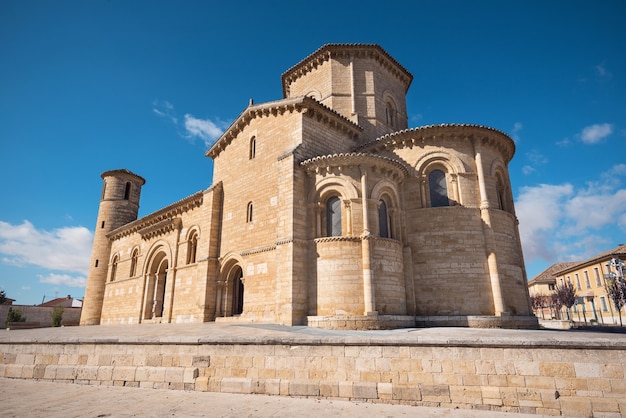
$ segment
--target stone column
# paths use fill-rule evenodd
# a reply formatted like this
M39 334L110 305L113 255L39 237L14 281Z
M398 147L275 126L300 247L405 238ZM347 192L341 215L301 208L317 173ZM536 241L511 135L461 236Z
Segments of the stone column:
M478 179L480 196L480 211L483 224L483 232L487 256L488 267L488 271L490 278L495 315L499 316L505 313L505 305L501 288L501 282L498 269L497 257L495 251L496 244L493 231L491 225L490 210L481 154L475 142L475 161Z
M362 167L361 170L361 186L363 217L363 232L361 236L362 240L362 263L363 275L364 297L364 315L376 314L375 307L374 290L372 281L373 279L373 274L371 268L371 260L370 235L368 210L367 187L367 169Z

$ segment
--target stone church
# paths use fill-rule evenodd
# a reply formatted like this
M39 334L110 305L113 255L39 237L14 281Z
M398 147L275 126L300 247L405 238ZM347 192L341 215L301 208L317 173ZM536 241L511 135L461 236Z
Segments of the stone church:
M423 326L451 326L529 328L538 326L530 307L525 270L507 166L515 151L514 141L503 132L485 126L449 124L408 128L406 98L413 76L380 46L365 44L326 44L282 74L283 99L261 104L250 103L206 153L214 162L213 185L137 220L143 178L125 169L105 171L81 324L119 324L221 321L309 326L331 329L377 329Z

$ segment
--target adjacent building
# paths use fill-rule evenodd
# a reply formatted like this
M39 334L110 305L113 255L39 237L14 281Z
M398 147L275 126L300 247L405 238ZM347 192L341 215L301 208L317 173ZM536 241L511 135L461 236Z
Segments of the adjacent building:
M544 295L550 295L557 285L562 285L567 282L572 283L576 292L576 303L572 309L572 321L583 322L602 324L619 324L621 314L623 323L626 323L626 313L623 307L619 312L615 309L607 290L612 280L622 277L623 273L617 265L626 260L626 245L620 245L614 249L597 255L585 261L579 262L557 263L529 281L529 292L531 296ZM535 309L536 315L548 319L556 316L553 308L549 306Z
M450 124L409 128L405 97L414 76L378 45L329 44L312 53L282 75L283 99L258 105L251 102L205 154L214 161L213 184L207 188L137 220L141 189L146 180L125 168L102 173L103 185L81 324L230 321L300 325L340 329L370 329L441 325L488 327L537 327L537 319L532 313L508 170L516 144L502 131L483 126Z

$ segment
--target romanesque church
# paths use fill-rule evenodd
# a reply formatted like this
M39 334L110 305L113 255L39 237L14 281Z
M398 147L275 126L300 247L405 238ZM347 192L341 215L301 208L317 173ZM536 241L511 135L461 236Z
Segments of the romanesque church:
M405 98L413 76L380 46L365 44L326 44L282 74L282 99L260 104L250 103L205 154L214 161L213 183L207 188L144 217L137 219L143 178L127 169L105 171L81 324L180 323L218 321L309 326L331 329L378 329L422 326L537 327L530 305L525 271L508 170L516 146L509 135L485 126L450 124L409 128Z

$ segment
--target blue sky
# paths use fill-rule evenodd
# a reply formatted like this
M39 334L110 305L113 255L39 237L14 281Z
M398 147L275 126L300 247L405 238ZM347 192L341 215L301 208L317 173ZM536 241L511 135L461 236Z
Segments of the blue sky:
M125 167L144 177L140 217L211 185L212 163L203 152L253 98L256 103L281 99L280 74L326 43L378 43L415 76L407 97L410 127L442 123L484 124L508 133L516 140L517 152L509 167L529 279L556 261L581 260L626 242L626 160L626 54L625 3L621 1L366 1L267 2L183 1L27 1L7 0L0 2L0 285L18 304L33 304L69 294L82 298L101 189L101 172Z

